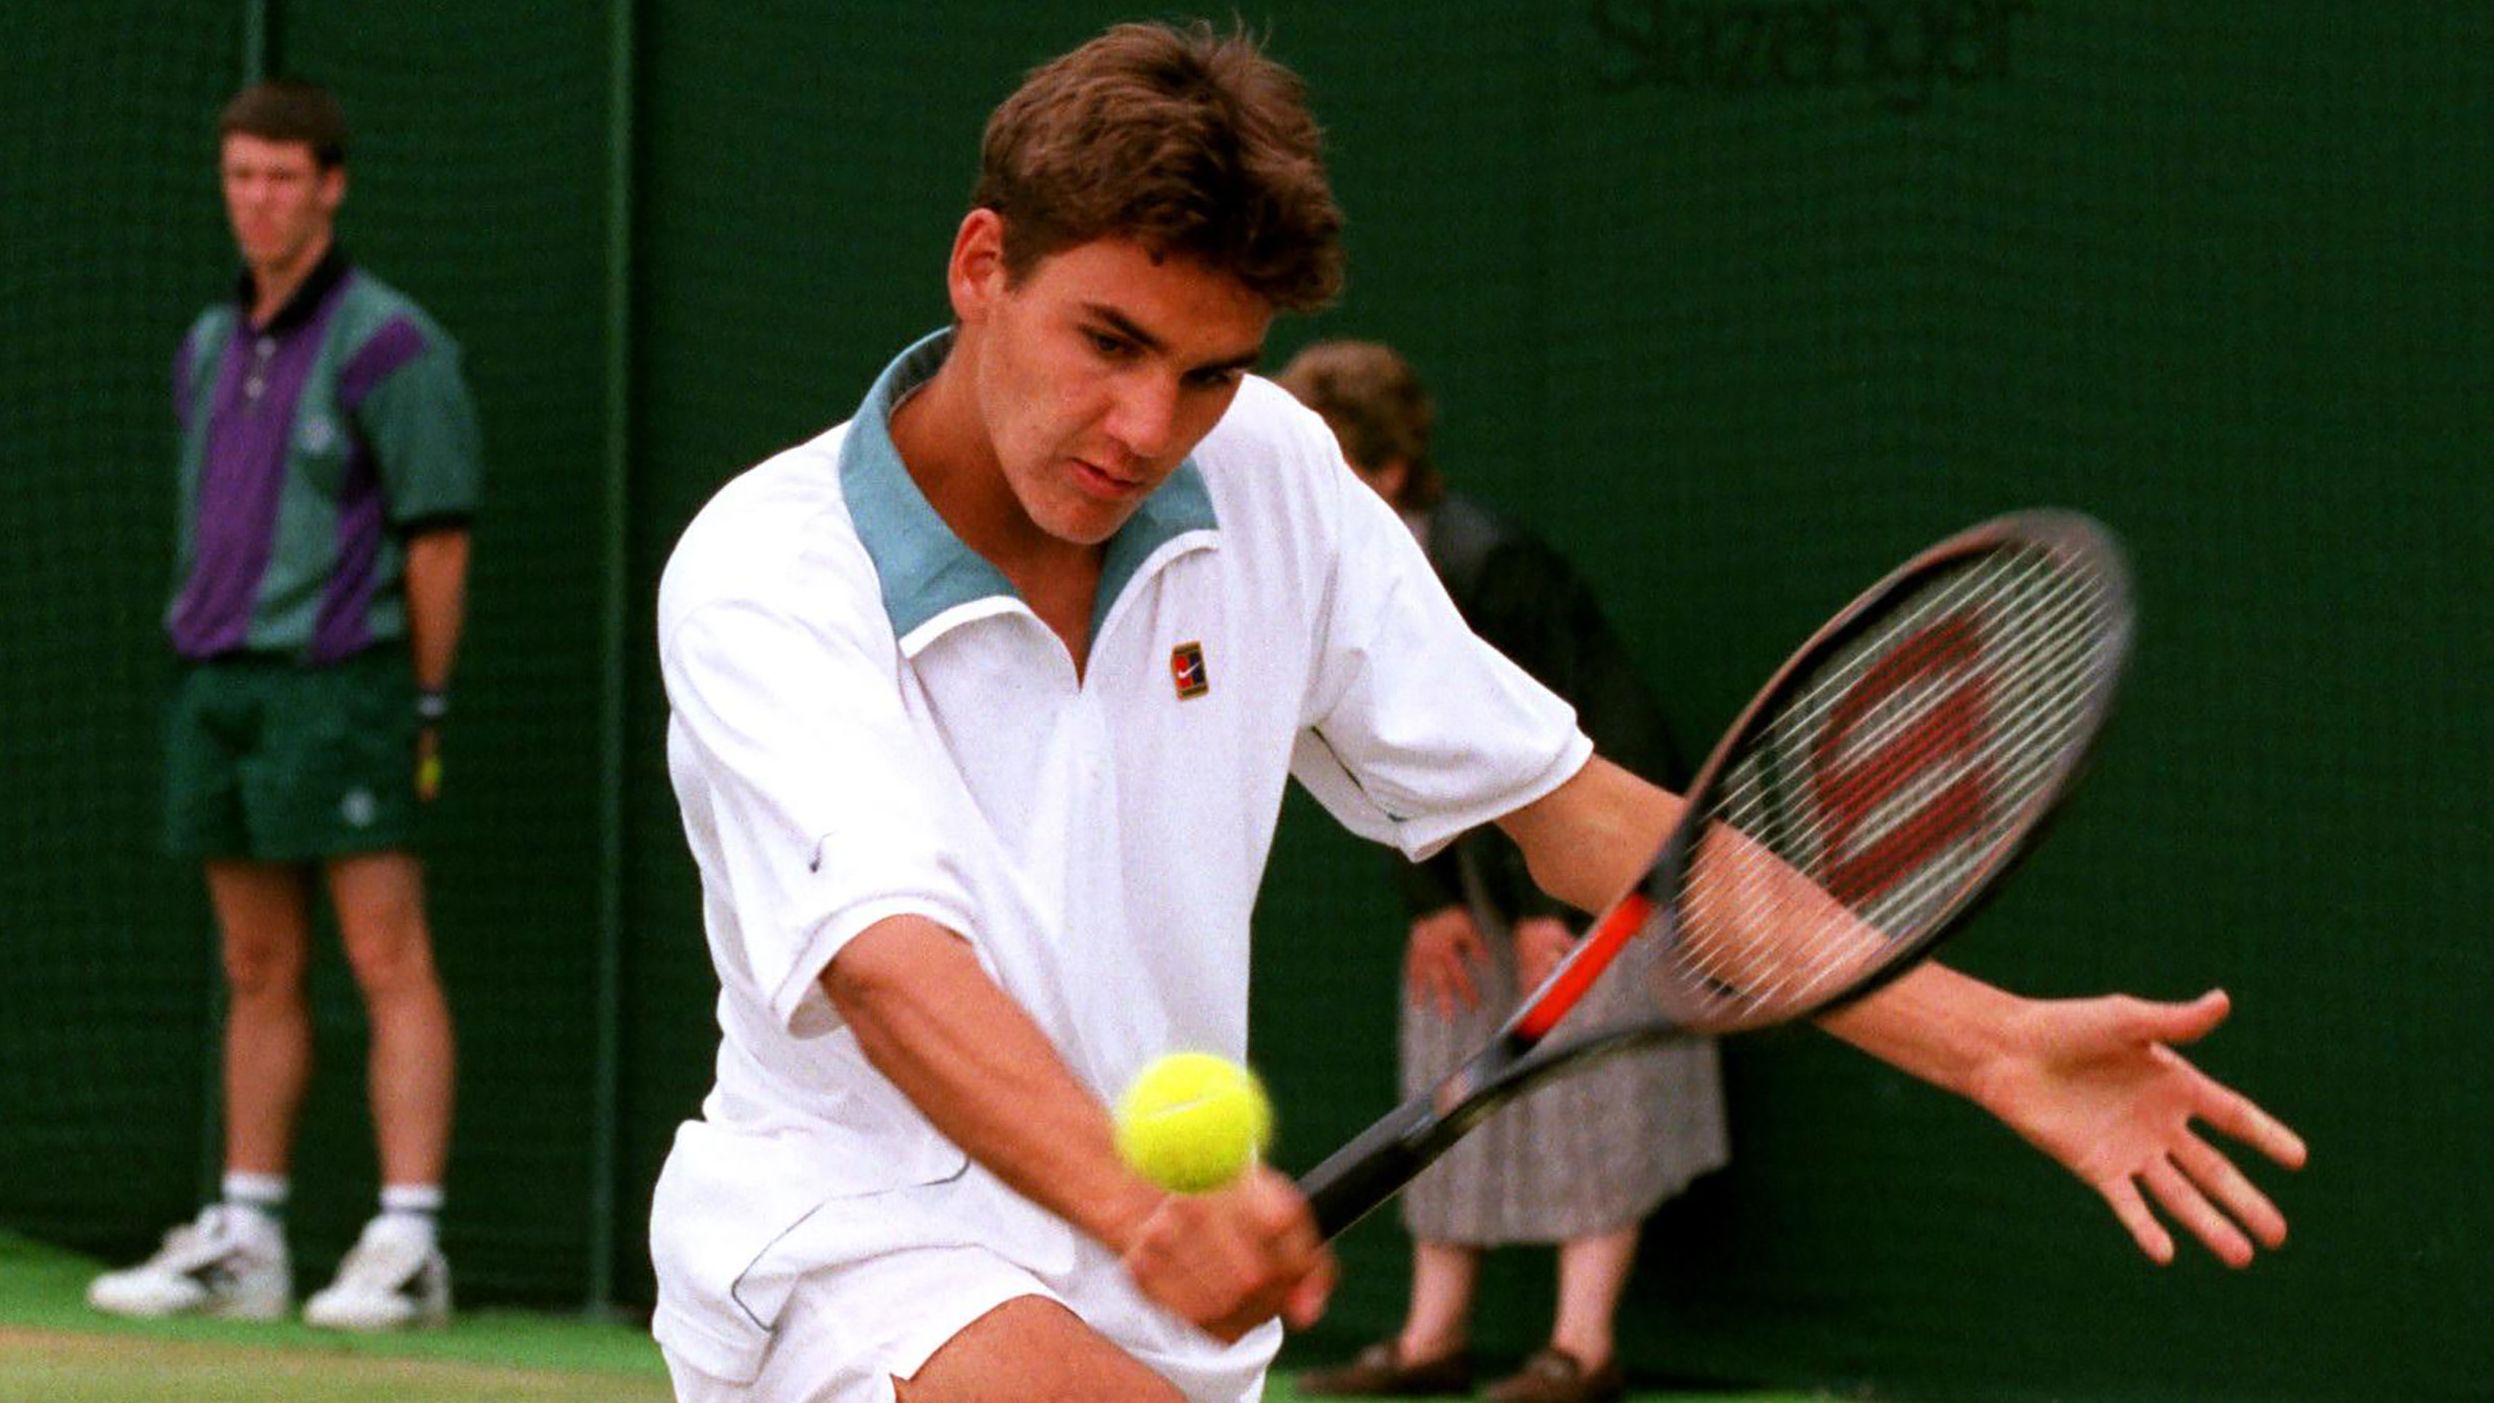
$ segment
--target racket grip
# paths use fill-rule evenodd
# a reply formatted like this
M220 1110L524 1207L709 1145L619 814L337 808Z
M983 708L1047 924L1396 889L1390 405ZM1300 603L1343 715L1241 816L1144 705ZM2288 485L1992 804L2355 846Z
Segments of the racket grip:
M1404 1103L1302 1176L1297 1185L1309 1202L1322 1238L1331 1240L1389 1199L1439 1156L1451 1140L1433 1136L1440 1123L1428 1094Z

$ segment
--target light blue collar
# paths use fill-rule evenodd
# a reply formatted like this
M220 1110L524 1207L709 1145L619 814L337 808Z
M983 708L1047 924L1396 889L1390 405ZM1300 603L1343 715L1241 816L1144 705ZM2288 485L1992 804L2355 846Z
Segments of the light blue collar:
M925 498L903 464L890 437L890 414L905 396L932 378L951 349L952 331L936 332L908 348L884 370L862 403L841 443L838 471L855 528L879 575L883 600L896 637L904 637L946 611L984 598L1020 596L999 571L961 541ZM1111 605L1140 568L1164 544L1185 532L1218 530L1217 516L1199 467L1189 457L1146 499L1109 542L1092 619L1095 633Z

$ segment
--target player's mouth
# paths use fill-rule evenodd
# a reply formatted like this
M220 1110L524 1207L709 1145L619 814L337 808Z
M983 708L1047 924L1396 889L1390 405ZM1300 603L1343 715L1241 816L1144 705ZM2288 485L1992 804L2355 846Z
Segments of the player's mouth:
M1086 460L1077 458L1072 460L1072 476L1078 487L1088 496L1107 501L1126 501L1143 495L1151 485L1147 477L1115 473Z

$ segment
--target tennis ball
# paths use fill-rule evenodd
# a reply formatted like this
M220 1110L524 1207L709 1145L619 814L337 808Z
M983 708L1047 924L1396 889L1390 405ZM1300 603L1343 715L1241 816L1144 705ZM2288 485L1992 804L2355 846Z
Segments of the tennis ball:
M1140 1072L1119 1100L1115 1113L1116 1145L1123 1158L1143 1176L1171 1191L1192 1193L1221 1188L1246 1171L1271 1144L1272 1108L1260 1083L1247 1068L1211 1053L1183 1052L1161 1057Z

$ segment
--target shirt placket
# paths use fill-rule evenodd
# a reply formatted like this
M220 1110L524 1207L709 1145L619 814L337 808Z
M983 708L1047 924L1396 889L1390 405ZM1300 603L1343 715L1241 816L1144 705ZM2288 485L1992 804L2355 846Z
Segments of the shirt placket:
M268 386L270 372L279 346L276 335L263 333L253 337L252 358L246 373L243 387L245 406L248 411L256 412L263 404Z

